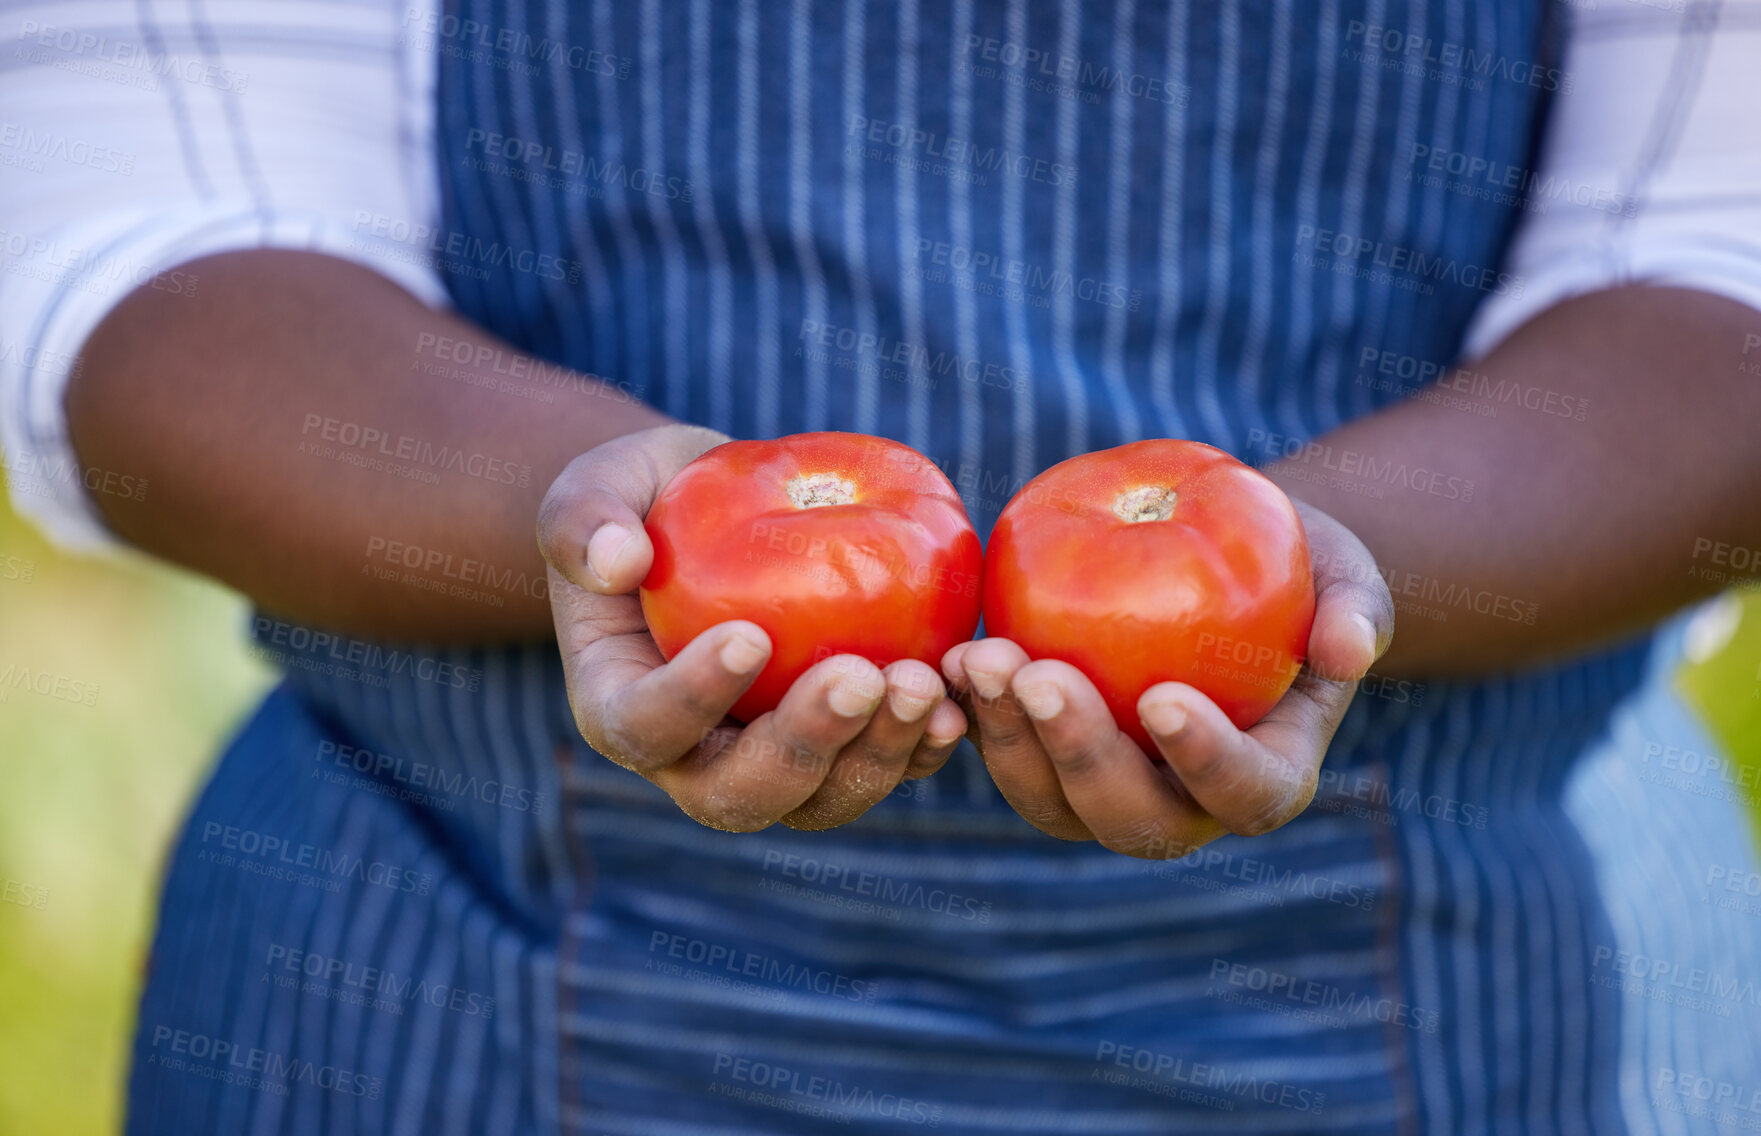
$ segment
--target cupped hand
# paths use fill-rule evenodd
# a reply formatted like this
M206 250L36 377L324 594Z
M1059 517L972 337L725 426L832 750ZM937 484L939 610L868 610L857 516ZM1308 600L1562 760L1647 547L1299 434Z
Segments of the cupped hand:
M989 638L955 646L943 659L943 672L973 721L973 737L1001 794L1025 819L1046 833L1066 840L1098 842L1115 852L1148 859L1175 859L1225 834L1259 835L1285 824L1306 808L1315 794L1322 758L1364 675L1391 643L1394 624L1393 600L1367 548L1339 522L1302 502L1295 502L1309 539L1317 599L1306 662L1292 686L1260 722L1243 732L1205 695L1190 685L1165 681L1143 692L1137 710L1163 761L1154 761L1119 729L1097 688L1076 668L1053 659L1032 660L1010 640Z
M778 707L742 727L727 712L765 666L773 645L756 623L730 620L705 631L667 662L646 627L637 591L654 555L642 523L660 490L691 460L728 437L704 428L670 424L621 437L577 457L554 481L539 511L538 541L549 568L551 602L571 707L582 736L596 751L658 785L693 819L720 830L754 831L778 822L800 829L826 829L856 819L906 780L926 776L944 765L967 726L932 666L908 659L881 668L858 656L840 655L823 660L797 680Z

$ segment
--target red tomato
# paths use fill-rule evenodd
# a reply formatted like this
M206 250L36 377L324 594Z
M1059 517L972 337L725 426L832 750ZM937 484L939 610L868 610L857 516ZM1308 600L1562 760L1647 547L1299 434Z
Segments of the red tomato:
M1055 658L1072 664L1098 686L1121 729L1153 756L1157 751L1139 720L1136 703L1146 689L1164 680L1187 683L1211 697L1239 729L1257 722L1288 689L1303 661L1316 601L1306 536L1291 501L1266 477L1212 446L1181 440L1147 440L1066 460L1027 483L1002 512L987 549L984 600L985 633L1014 640L1033 658Z
M655 559L639 593L646 621L663 655L670 658L708 627L732 619L751 620L770 635L774 654L732 711L746 722L776 707L793 682L816 662L836 654L858 654L881 666L904 658L919 659L938 669L942 653L973 635L979 616L983 551L954 486L930 460L902 443L856 433L818 432L764 441L735 441L713 448L684 468L663 490L645 520Z

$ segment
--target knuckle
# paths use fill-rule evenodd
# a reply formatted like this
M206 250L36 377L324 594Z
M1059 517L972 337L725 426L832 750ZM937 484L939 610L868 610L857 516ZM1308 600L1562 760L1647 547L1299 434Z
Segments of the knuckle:
M543 499L538 512L536 533L539 549L543 557L550 566L567 575L566 569L573 555L578 549L578 543L570 535L570 529L564 522L566 504L562 496L553 488Z
M1099 766L1099 753L1091 741L1072 746L1047 746L1046 751L1060 777L1081 778L1094 774Z
M901 781L905 759L888 757L882 760L869 754L848 755L833 764L817 796L863 811L884 798Z
M844 747L841 755L833 767L832 776L844 776L846 768L869 769L882 773L896 772L908 764L919 747L917 738L900 730L884 728L885 724L879 718Z
M734 699L722 696L694 682L681 685L677 692L678 703L673 713L675 720L689 724L695 723L702 729L709 729L722 720Z
M1214 781L1229 774L1235 763L1231 761L1232 754L1223 746L1213 745L1194 746L1181 753L1178 763L1179 774L1183 780L1201 784Z
M667 754L654 754L654 746L635 736L629 727L627 715L619 709L619 698L597 702L584 697L572 703L575 723L582 736L595 751L623 767L642 774L666 763Z
M1142 858L1163 861L1178 860L1188 856L1216 840L1222 834L1220 828L1217 833L1201 835L1192 834L1182 837L1163 840L1154 840L1137 854Z
M1372 588L1367 581L1354 578L1342 578L1334 581L1326 586L1325 593L1330 601L1343 603L1354 608L1368 608L1373 609L1379 606L1379 594L1385 591L1385 584L1380 588ZM1380 576L1376 576L1376 582L1381 584Z
M836 817L826 814L810 801L781 819L780 823L787 827L798 831L811 832L827 831L848 822L849 818Z
M580 735L594 751L620 764L626 764L616 745L611 741L597 716L584 707L577 704L571 707L575 726Z
M792 785L805 781L816 782L822 779L832 756L806 740L794 735L785 734L780 736L749 730L739 737L732 747L733 755L746 767L742 775L775 785Z
M759 808L755 803L740 796L713 790L707 791L679 788L668 792L683 813L701 825L720 831L734 833L747 833L759 831L775 823L776 818Z
M719 724L706 727L699 731L696 744L687 752L694 752L699 764L710 762L725 752L732 750L737 745L741 730L735 726L724 726Z
M1280 794L1268 800L1255 810L1234 819L1227 827L1232 834L1251 837L1263 835L1281 827L1300 811L1313 796L1312 787L1306 797L1301 798L1300 802L1289 795Z
M1281 826L1283 822L1278 813L1257 813L1237 820L1227 826L1232 834L1245 837L1257 837L1270 832Z
M1179 859L1204 846L1211 839L1184 830L1161 819L1151 817L1132 822L1103 841L1103 845L1118 853L1141 859L1161 861Z
M1352 609L1364 613L1376 628L1379 640L1386 640L1392 633L1395 615L1392 597L1386 583L1372 565L1367 579L1340 581L1330 586L1328 591L1337 593Z
M1287 805L1295 812L1300 812L1311 803L1318 790L1320 761L1316 761L1310 765L1306 765L1293 777Z
M1090 839L1087 829L1066 802L1037 799L1011 800L1011 805L1021 817L1034 827L1047 834L1063 840L1074 841Z
M560 535L556 529L545 525L541 516L536 533L536 541L539 552L547 567L567 578L567 574L563 570L563 562L567 554Z
M874 785L862 783L833 787L829 778L827 784L785 817L782 822L790 827L806 831L822 831L851 822L865 813L889 791L891 786L883 786L877 794Z
M1247 837L1262 835L1271 830L1271 825L1265 822L1263 813L1257 812L1228 819L1225 823L1226 828L1232 835Z
M985 746L1006 751L1012 751L1032 743L1037 744L1037 736L1021 717L992 713L987 715L981 711L979 718L980 734Z
M833 755L806 739L798 737L787 737L778 745L778 759L783 771L811 775L825 775Z
M708 827L731 833L748 833L760 831L774 823L774 819L749 807L731 803L717 803L703 805L703 815L693 818Z
M642 772L665 763L664 757L647 752L647 748L629 736L622 723L612 723L601 727L599 741L589 741L600 752L618 764L633 771Z
M587 540L601 524L612 520L634 529L641 529L640 515L602 479L588 474L580 458L571 465L545 495L538 508L536 529L539 550L548 563L573 581L580 575L576 564L584 560Z
M960 739L955 740L943 746L933 746L925 742L914 750L908 762L904 779L914 779L928 776L940 770L948 761Z

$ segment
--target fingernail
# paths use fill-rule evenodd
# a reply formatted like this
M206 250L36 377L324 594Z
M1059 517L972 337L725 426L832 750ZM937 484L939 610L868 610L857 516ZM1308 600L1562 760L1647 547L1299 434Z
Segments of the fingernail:
M1363 645L1363 656L1366 660L1365 669L1376 659L1377 634L1374 624L1366 617L1360 613L1352 612L1349 619L1358 628L1358 635Z
M940 700L932 696L898 690L894 690L889 695L889 703L894 716L902 722L914 722L922 718Z
M1184 728L1187 722L1187 710L1177 702L1154 702L1144 707L1141 714L1142 721L1150 733L1159 737L1171 739L1179 734Z
M848 718L865 717L877 709L885 693L884 680L872 683L857 681L839 681L831 687L828 694L828 704L835 714Z
M596 530L588 542L587 551L587 567L601 584L609 584L618 556L634 535L628 528L616 523L606 523Z
M768 654L766 647L743 634L736 633L729 636L719 654L720 662L729 673L736 675L745 675L758 667Z
M1053 718L1062 710L1064 702L1061 692L1057 686L1051 683L1043 683L1038 685L1017 688L1015 692L1017 699L1029 715L1035 719L1043 721Z
M972 687L979 698L987 702L993 702L1003 695L1005 683L1002 677L992 673L968 669L966 673Z
M955 744L964 736L966 724L965 718L952 703L948 703L948 712L937 711L925 726L925 740L927 745L934 749L940 749ZM952 720L953 728L948 728Z

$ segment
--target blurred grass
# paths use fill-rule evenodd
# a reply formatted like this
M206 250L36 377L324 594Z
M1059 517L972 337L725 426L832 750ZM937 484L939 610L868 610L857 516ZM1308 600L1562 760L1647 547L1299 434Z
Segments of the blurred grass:
M0 506L0 676L17 666L99 688L91 707L13 686L17 670L0 693L0 889L12 880L14 902L0 902L0 1133L78 1135L120 1132L124 1086L142 965L150 945L165 850L222 742L273 680L268 669L243 651L244 604L219 586L142 560L78 560L56 555L5 506ZM44 890L49 894L42 910L15 902ZM62 687L77 698L87 687Z
M272 673L242 650L243 604L219 586L139 559L88 561L58 556L0 502L0 675L14 665L99 687L94 706L0 686L0 884L49 892L44 909L0 901L0 1133L101 1134L120 1130L125 1076L142 963L150 943L165 850L224 739L272 682ZM1732 754L1761 765L1761 592L1732 597L1696 660L1682 667L1677 685Z
M1723 594L1715 607L1704 610L1698 621L1703 625L1704 641L1697 644L1690 630L1687 653L1690 658L1677 673L1676 687L1731 757L1751 769L1761 768L1761 589L1750 588ZM1757 837L1761 840L1761 794L1749 790ZM1753 775L1737 784L1755 784Z

